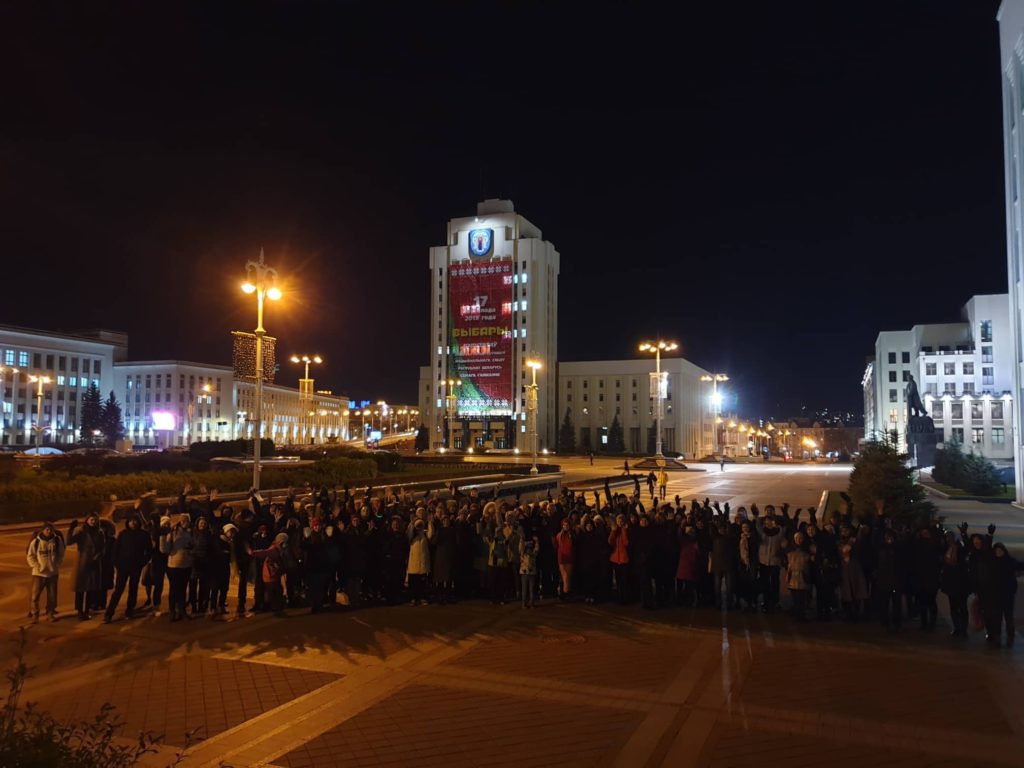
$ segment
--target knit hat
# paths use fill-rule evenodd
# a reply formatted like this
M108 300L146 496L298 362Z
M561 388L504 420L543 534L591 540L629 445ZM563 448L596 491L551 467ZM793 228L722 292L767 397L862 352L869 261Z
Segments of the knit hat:
M274 539L274 543L281 547L286 546L289 538L287 534L282 532L276 535Z
M238 528L234 524L228 523L223 528L223 533L227 534L231 531L237 532Z
M171 519L169 516L165 515L160 518L159 523L160 527L171 526Z

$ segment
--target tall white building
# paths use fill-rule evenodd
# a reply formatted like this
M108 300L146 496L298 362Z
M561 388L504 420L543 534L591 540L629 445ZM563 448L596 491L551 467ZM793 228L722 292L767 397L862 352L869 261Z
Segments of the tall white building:
M584 453L590 450L598 452L607 444L608 431L616 415L623 429L626 452L649 453L654 442L655 404L651 396L649 377L654 369L654 361L650 359L633 360L611 360L561 363L558 372L559 392L557 420L560 425L568 410L576 432L577 450ZM681 357L667 357L661 359L661 370L668 380L662 424L663 451L680 452L691 460L697 454L710 452L705 444L705 425L710 439L712 418L707 409L709 389L700 378L709 373Z
M193 442L218 441L253 437L255 404L255 382L235 379L232 367L180 361L120 362L114 366L115 391L122 404L126 436L137 446L186 446ZM278 444L318 444L348 439L348 398L325 392L306 393L294 388L264 383L262 434Z
M1004 149L1007 259L1013 388L1014 393L1024 393L1024 288L1021 283L1024 278L1024 215L1021 210L1020 189L1024 163L1024 138L1022 138L1024 114L1024 0L1004 0L998 12L1002 74ZM1024 504L1024 419L1018 411L1013 420L1015 435L1014 442L1016 504Z
M445 443L450 379L463 382L455 391L456 409L452 433L453 447L527 448L527 390L532 374L525 361L536 358L543 366L537 371L539 448L554 446L557 427L556 390L558 282L560 257L552 244L544 240L540 229L516 212L511 200L485 200L477 205L476 215L449 220L445 244L430 248L431 328L429 375L419 385L421 415L431 431L431 447L439 447Z
M8 446L30 446L35 442L34 426L41 423L44 444L69 445L78 442L82 396L90 385L96 385L104 399L114 387L114 363L124 358L127 346L127 334L106 330L87 330L66 334L0 325L0 444ZM42 418L36 417L38 385L29 381L29 376L46 377L50 382L43 385Z
M1013 347L1009 317L1009 302L1006 294L973 296L963 308L963 322L915 325L909 330L880 332L876 340L875 357L863 378L865 409L865 437L878 440L895 431L901 448L906 449L906 428L908 413L906 392L910 377L914 377L923 403L934 420L939 444L955 438L967 450L973 450L989 458L1008 459L1013 456L1014 437L1013 394Z

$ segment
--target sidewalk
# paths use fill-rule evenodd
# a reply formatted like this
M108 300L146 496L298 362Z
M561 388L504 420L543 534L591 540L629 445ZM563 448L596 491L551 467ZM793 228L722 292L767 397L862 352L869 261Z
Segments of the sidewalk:
M127 737L142 729L164 731L167 745L149 764L165 766L193 728L204 738L186 750L185 767L215 766L222 760L234 766L494 766L505 765L630 766L723 766L866 765L1018 766L1024 749L1024 653L1018 650L984 651L977 636L965 646L911 627L889 636L873 625L795 624L788 617L706 611L550 604L531 611L476 601L450 606L381 608L279 619L266 616L230 621L195 620L173 625L157 618L105 625L64 621L32 629L29 660L39 670L26 687L27 695L59 714L88 717L107 700L125 717Z

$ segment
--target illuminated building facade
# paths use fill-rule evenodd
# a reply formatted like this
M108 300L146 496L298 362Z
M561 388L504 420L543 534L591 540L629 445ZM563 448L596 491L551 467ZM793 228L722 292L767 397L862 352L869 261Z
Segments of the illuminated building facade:
M556 432L557 297L560 257L553 245L543 239L541 230L515 211L512 201L487 200L478 204L476 215L448 221L446 244L430 248L431 328L430 365L421 370L419 405L421 418L431 431L431 448L445 446L450 420L452 448L527 448L527 387L532 379L526 360L539 359L537 428L540 448L554 447ZM448 380L461 381L461 385L449 387Z

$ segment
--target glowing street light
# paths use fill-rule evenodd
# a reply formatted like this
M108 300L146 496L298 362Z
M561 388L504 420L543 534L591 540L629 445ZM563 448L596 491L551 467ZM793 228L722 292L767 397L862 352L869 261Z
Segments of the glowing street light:
M532 384L528 387L527 410L531 442L532 460L531 475L537 475L539 471L537 465L538 440L537 427L538 390L537 379L537 370L543 367L541 361L534 359L528 359L525 364L532 370Z
M713 390L710 398L713 409L713 415L719 417L721 412L722 396L717 390L718 382L724 382L729 380L728 374L720 373L713 373L700 376L701 381L712 383ZM717 427L714 431L714 438L713 453L717 452L719 448L718 435Z
M265 264L263 248L261 248L259 260L246 262L246 278L241 287L242 291L247 294L257 294L257 323L255 331L255 374L256 390L254 419L253 482L253 490L258 491L260 487L260 471L263 403L263 338L266 334L263 324L264 304L265 299L277 300L281 299L281 290L276 286L277 272Z
M670 342L660 340L652 342L644 342L639 345L639 352L654 352L656 359L656 370L652 377L652 382L655 393L656 445L655 458L662 458L662 430L661 426L665 388L660 367L660 359L662 352L670 352L676 350L679 345L675 342Z
M300 399L304 412L311 407L314 393L313 381L309 375L309 369L311 364L322 364L324 359L319 355L309 355L305 354L301 355L294 354L290 357L290 361L295 364L305 364L304 377L299 381ZM302 426L304 440L311 437L312 428L308 418Z

